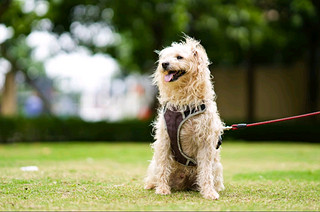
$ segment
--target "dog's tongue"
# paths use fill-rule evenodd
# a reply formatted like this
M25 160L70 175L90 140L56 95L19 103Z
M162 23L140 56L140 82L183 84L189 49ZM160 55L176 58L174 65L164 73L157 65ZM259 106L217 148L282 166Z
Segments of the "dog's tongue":
M172 79L174 75L174 73L169 74L165 75L165 76L164 78L166 82L170 82Z

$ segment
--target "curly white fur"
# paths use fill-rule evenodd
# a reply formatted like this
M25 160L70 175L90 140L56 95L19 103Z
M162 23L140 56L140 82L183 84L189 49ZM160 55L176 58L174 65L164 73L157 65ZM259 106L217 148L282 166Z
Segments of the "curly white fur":
M181 190L188 189L199 190L202 195L208 199L218 199L220 195L216 192L224 189L223 181L222 168L220 161L220 149L216 149L219 137L223 132L224 125L219 116L215 100L216 98L212 83L208 66L210 63L204 48L200 44L200 42L186 36L184 41L179 43L175 43L159 52L159 57L158 66L153 76L153 82L159 87L159 95L158 97L161 107L158 112L158 116L154 124L155 132L155 141L152 146L154 150L154 154L147 173L145 189L156 189L156 193L164 195L171 193L171 189ZM193 167L189 167L182 165L174 160L170 147L170 140L166 128L163 111L164 104L182 111L188 106L195 107L206 103L206 112L188 119L182 126L180 134L180 140L183 152L197 161L197 166ZM178 71L183 69L186 73L175 81L169 82L165 79L165 75L168 75L169 71ZM163 67L162 63L168 63L168 69Z

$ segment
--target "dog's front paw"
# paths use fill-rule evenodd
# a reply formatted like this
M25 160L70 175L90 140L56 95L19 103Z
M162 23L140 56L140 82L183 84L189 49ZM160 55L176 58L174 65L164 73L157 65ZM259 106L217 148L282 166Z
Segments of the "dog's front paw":
M219 198L219 194L215 191L211 191L209 192L205 192L202 194L205 199L214 200L220 199Z
M221 191L225 190L225 185L224 187L223 183L217 183L219 184L215 184L215 187L216 191Z
M161 187L157 187L156 189L156 192L154 193L162 195L167 195L171 194L170 187L167 186L163 187L165 186Z

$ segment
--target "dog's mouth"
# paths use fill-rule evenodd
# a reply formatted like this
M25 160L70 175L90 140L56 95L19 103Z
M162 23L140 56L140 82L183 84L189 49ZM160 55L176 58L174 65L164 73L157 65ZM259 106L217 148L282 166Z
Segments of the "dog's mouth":
M172 70L167 72L169 73L165 75L164 80L167 82L172 82L177 80L187 72L183 70L174 71Z

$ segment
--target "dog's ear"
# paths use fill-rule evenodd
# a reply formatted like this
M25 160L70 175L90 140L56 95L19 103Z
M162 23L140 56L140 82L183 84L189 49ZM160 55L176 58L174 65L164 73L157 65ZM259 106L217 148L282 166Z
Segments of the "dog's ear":
M194 56L197 56L198 55L197 50L197 46L200 45L200 42L186 35L184 36L186 45L188 45L191 49Z
M210 62L205 49L204 48L200 43L200 42L197 41L193 47L192 51L193 55L198 63L199 65L204 66L206 67L210 65L211 62Z
M198 43L192 51L194 56L200 65L201 64L208 66L210 63L209 59L208 58L207 54L203 46L199 43Z

